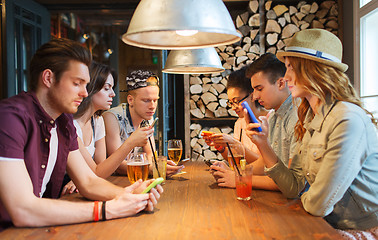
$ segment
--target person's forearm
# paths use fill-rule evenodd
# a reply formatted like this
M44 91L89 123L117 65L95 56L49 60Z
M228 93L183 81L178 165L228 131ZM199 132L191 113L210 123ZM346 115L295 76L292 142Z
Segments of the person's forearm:
M277 156L273 150L268 142L263 142L259 144L257 144L257 145L266 167L270 168L275 165L278 161L278 157Z
M254 189L261 189L275 191L279 191L279 189L272 179L267 176L261 176L253 175L252 180L252 185Z
M123 193L125 189L118 186L117 186L102 178L96 176L92 178L87 180L83 185L83 186L76 184L74 179L73 178L74 182L79 190L80 194L89 199L94 200L99 200L103 201L106 200L110 200Z
M111 174L115 172L122 162L122 161L126 159L127 156L134 147L135 146L132 142L127 139L119 148L104 161L97 165L96 171L96 175L100 177L105 178L109 177Z
M12 211L10 212L13 224L18 227L37 227L54 225L71 224L76 223L93 221L94 202L73 202L61 200L42 198L38 198L34 196L26 202L23 206L19 206L16 211Z
M248 163L251 163L255 161L260 157L259 154L256 153L249 149L245 147L244 146L245 152L245 158Z

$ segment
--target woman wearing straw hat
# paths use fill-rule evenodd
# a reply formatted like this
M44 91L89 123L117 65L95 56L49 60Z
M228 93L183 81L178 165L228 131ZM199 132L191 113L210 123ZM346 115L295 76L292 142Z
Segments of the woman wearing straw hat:
M325 30L317 29L308 29L296 33L287 47L285 52L280 52L276 55L287 67L285 78L293 97L300 99L298 110L298 121L295 128L295 133L298 143L290 170L282 162L271 154L269 147L261 144L261 140L267 137L267 119L261 118L262 122L263 134L251 130L260 124L249 124L247 128L247 134L258 147L263 157L266 167L265 171L276 183L286 197L295 198L303 192L301 199L304 209L315 216L322 216L335 228L349 231L342 231L343 236L354 238L357 229L357 233L374 239L378 238L378 143L374 118L364 109L351 84L345 72L349 66L341 62L342 54L342 45L340 40L333 34Z

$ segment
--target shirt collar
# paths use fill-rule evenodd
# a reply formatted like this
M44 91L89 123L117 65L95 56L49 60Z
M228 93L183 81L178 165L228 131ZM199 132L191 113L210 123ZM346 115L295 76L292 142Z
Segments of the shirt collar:
M280 116L284 116L284 114L288 112L292 106L292 97L290 93L289 95L285 101L284 102L275 113L275 115Z
M330 96L327 96L326 99L325 103L318 107L318 113L312 118L313 114L313 110L310 108L306 115L304 123L304 128L308 130L312 130L321 131L322 126L327 116L337 102L336 100L332 100Z
M68 123L69 119L66 114L62 114L55 120L48 114L46 112L42 106L41 105L35 93L36 92L30 91L25 93L25 94L29 95L34 103L37 121L38 122L47 124L52 127L55 127L55 122L57 121L65 125Z

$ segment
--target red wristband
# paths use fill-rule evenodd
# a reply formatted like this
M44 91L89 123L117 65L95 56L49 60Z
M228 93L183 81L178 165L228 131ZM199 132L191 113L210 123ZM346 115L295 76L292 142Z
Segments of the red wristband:
M99 207L98 209L99 202L97 201L95 201L94 204L93 216L93 220L96 222L99 221Z

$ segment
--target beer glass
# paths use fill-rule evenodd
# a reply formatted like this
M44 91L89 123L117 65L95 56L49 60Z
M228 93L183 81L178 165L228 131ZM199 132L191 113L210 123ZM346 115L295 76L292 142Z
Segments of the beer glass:
M181 140L176 139L172 139L168 141L168 155L169 159L176 163L176 164L180 161L182 153L182 144Z
M147 180L149 171L149 162L147 158L146 153L142 152L133 152L131 153L130 153L127 159L127 172L128 178L131 184L132 184L141 179L144 181Z
M229 144L231 150L234 157L235 161L238 166L240 165L240 161L241 159L245 159L245 152L244 147L240 142L236 142L238 143ZM228 157L227 155L229 165L232 170L234 170L234 163L229 149L227 147L228 153Z

